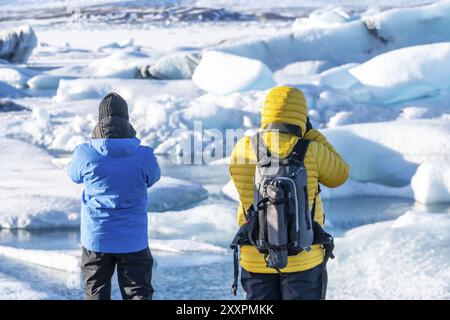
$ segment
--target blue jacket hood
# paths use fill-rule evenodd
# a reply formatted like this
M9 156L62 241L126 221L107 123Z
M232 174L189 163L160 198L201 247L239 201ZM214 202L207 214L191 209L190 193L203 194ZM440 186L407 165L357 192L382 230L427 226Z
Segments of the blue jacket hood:
M122 139L91 139L91 145L95 148L97 152L104 156L119 157L129 156L135 153L139 148L140 144L140 140L136 138L124 138Z

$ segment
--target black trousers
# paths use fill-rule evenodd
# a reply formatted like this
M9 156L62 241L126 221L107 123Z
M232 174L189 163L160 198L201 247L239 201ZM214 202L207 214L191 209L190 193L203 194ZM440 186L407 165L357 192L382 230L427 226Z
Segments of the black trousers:
M246 300L324 300L326 295L327 279L326 264L321 264L311 269L300 272L273 274L251 273L241 267L241 283L246 295Z
M152 273L153 259L149 248L138 252L117 254L93 252L82 247L82 261L81 266L84 285L84 300L111 300L111 280L117 265L117 274L121 295L124 300L148 300L152 299L154 290L151 283Z

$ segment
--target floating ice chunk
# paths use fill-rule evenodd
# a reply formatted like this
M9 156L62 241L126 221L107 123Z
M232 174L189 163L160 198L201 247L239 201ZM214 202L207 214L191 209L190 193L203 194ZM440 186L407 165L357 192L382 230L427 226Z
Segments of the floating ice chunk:
M341 111L339 112L338 112L330 118L327 124L328 129L329 128L333 128L344 125L350 124L352 123L351 119L352 113L351 111Z
M447 89L450 85L450 80L448 76L450 73L450 65L446 62L450 60L450 42L444 43L437 43L404 48L388 52L380 55L348 71L360 82L365 85L374 98L379 101L387 103L416 98L424 96L437 94L441 88Z
M51 163L52 157L39 148L19 140L0 138L0 162L3 172L0 178L0 222L0 228L24 228L29 229L75 227L79 225L80 196L81 192L79 187L70 182L66 175L65 170L58 168Z
M149 231L150 237L154 237L160 239L191 239L216 244L224 244L229 242L237 228L236 217L236 211L234 206L223 204L209 204L195 207L188 210L153 213L149 213Z
M68 77L55 75L47 74L42 74L32 77L27 83L28 86L33 89L54 89L58 88L59 85L61 80L64 79L66 80L73 79L73 77Z
M24 97L27 95L21 91L2 81L0 81L0 98L19 98Z
M19 71L19 70L15 68L11 68L3 67L0 64L0 81L2 81L8 83L8 84L17 88L21 88L25 87L27 82L29 78L24 74Z
M225 42L212 49L263 61L273 71L277 70L288 64L296 61L319 60L326 60L338 65L355 62L360 63L370 58L385 52L404 47L428 43L450 41L450 1L442 1L428 5L388 10L365 17L350 17L351 21L330 27L326 26L322 28L308 28L290 33L258 38L254 37Z
M160 181L148 190L148 210L157 212L171 210L187 206L200 201L208 197L208 194L207 190L197 183L170 177L162 177Z
M191 102L191 106L187 108L183 111L183 117L193 123L196 121L201 121L203 128L224 129L241 128L243 125L243 119L244 113L240 110L232 108L224 108L207 99L198 99Z
M276 85L272 73L268 67L263 63L259 61L221 52L213 51L205 51L200 62L194 73L193 78L194 83L202 89L206 91L224 95L236 92L255 90L264 90Z
M320 93L316 103L316 107L319 111L323 111L329 109L351 109L354 103L347 95L341 92L333 90L325 90Z
M137 78L139 71L138 67L146 61L148 60L148 56L135 52L117 52L107 57L95 60L87 67L93 77L106 78L126 78L130 79Z
M179 97L193 98L200 95L201 90L196 87L191 80L180 80L162 81L150 80L146 81L130 79L109 79L103 78L101 79L89 79L61 80L57 92L55 99L57 102L74 100L89 99L97 99L101 98L111 91L115 91L128 100L147 99L152 96L159 96L176 92Z
M200 60L199 56L191 53L179 52L164 56L157 60L152 65L141 68L140 71L144 78L148 77L158 79L176 80L185 79L191 79L194 72Z
M351 20L350 14L349 16L342 7L325 7L314 11L306 18L299 18L295 20L292 26L292 31L297 32L302 31L313 28L325 29L338 27L346 23Z
M35 34L32 28L28 26L24 26L11 30L9 30L0 32L0 58L16 63L25 63L28 59L37 44L37 39Z
M427 108L421 107L405 107L407 108L403 108L399 116L399 119L420 119L426 117L429 112Z
M382 222L363 226L348 231L344 236L335 238L336 246L335 254L337 258L330 261L328 268L333 280L329 284L328 298L333 299L450 299L448 288L450 281L450 265L448 257L450 253L450 214L437 214L409 211L400 217L393 221ZM440 271L436 272L437 264Z
M450 158L445 162L427 162L420 165L411 180L412 189L416 200L423 203L430 204L428 203L450 202Z
M305 76L320 73L330 68L335 67L335 65L327 61L317 60L313 60L309 61L300 61L289 64L277 71L277 75L281 74L287 76Z
M351 158L355 156L360 157L361 163L355 162L354 166L351 165L351 171L356 170L365 166L363 159L364 153L378 150L381 152L376 157L380 162L381 167L385 162L385 167L395 167L395 163L389 163L383 155L385 150L387 152L386 156L392 154L394 159L399 157L394 156L392 152L396 153L407 162L412 162L418 164L425 162L444 161L450 158L450 127L448 119L424 120L401 120L386 122L369 123L344 126L334 129L327 129L322 131L336 147L346 160L351 161ZM380 145L371 150L372 143ZM344 132L351 133L348 137ZM396 169L401 170L401 166ZM414 170L410 177L414 174Z
M328 86L337 89L347 89L358 83L357 79L348 71L355 67L359 65L355 63L349 63L344 65L329 69L321 73L319 80L319 85L324 86Z

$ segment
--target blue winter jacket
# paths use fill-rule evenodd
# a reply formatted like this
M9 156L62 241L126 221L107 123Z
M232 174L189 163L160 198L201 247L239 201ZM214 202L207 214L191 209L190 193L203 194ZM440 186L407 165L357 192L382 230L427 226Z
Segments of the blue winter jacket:
M126 253L139 251L144 249L148 246L147 225L147 189L160 179L160 169L151 147L140 146L140 140L136 138L127 138L125 139L93 139L89 142L80 145L75 149L72 160L68 168L68 174L75 183L83 183L84 189L82 196L81 221L81 244L87 249L95 252L108 253Z

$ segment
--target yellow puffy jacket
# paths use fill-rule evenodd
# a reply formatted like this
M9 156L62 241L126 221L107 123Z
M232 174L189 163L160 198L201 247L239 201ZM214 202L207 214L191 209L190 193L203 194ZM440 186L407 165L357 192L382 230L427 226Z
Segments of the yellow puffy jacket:
M302 137L311 141L306 153L304 163L307 170L309 204L312 205L315 196L318 191L318 182L328 187L337 187L345 182L349 173L349 167L319 131L311 129ZM263 107L261 124L262 128L271 123L286 123L299 126L304 133L306 129L307 106L303 93L298 89L284 86L274 88L268 93ZM253 181L256 165L256 156L251 145L251 137L244 137L237 142L232 153L230 164L230 174L233 182L239 194L240 203L238 210L238 222L239 226L245 223L244 208L248 209L253 202L253 192L254 188ZM288 266L280 271L284 272L295 272L307 270L316 266L323 262L324 252L320 245L313 245L312 250L308 252L304 251L297 255L288 257ZM277 155L281 158L285 157L291 153L292 149L298 140L298 137L293 135L268 131L263 136L264 141L273 155ZM277 273L274 269L266 267L264 256L257 251L255 247L242 245L240 263L246 271L257 273ZM315 220L323 226L324 220L324 212L322 203L319 195L316 200Z

